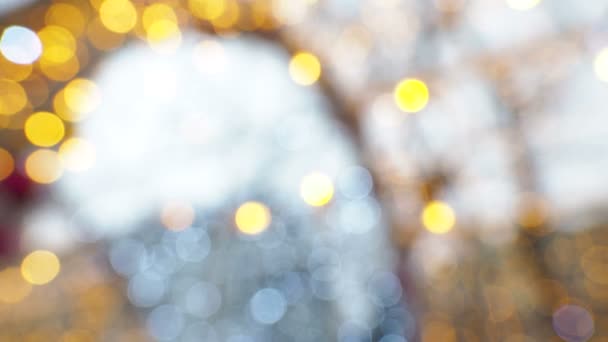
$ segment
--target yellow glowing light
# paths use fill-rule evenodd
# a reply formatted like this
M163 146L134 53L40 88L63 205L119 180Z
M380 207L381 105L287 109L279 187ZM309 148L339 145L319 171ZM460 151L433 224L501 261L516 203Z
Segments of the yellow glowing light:
M137 22L137 10L131 1L127 0L106 0L100 5L99 13L101 21L108 30L118 33L126 33L133 29Z
M332 198L334 194L334 187L330 178L324 174L315 172L304 177L301 182L300 189L300 194L303 200L308 204L312 206L318 207L326 205Z
M95 110L101 102L101 92L95 83L86 79L78 78L80 79L75 79L68 84L63 91L63 97L68 110L72 115L63 118L69 121L79 121L87 114Z
M220 16L213 19L211 21L213 25L216 29L228 29L236 25L239 19L240 15L240 8L236 0L226 0L225 10L223 12Z
M86 140L79 138L70 138L61 144L58 153L63 165L66 170L74 172L83 172L93 167L96 159L96 154L94 146Z
M74 57L76 52L76 41L70 31L63 27L54 25L48 25L38 32L38 35L42 43L43 51L40 60L50 63L64 63Z
M225 12L226 8L226 0L188 0L188 6L192 14L197 17L201 19L208 20L213 20L221 16Z
M598 79L604 82L608 82L608 48L604 48L597 54L594 60L594 70L596 75Z
M47 11L45 17L45 23L48 25L53 25L62 26L69 30L74 36L79 36L83 34L86 24L86 22L83 14L79 8L73 5L65 3L56 3L51 5Z
M61 176L63 172L63 168L62 163L57 152L46 149L40 149L31 153L27 158L25 164L25 171L29 178L35 182L42 184L49 184L58 180Z
M0 271L0 302L9 303L18 303L28 296L31 291L31 285L23 279L18 268L14 267L10 267Z
M45 112L38 112L29 117L25 124L24 131L27 138L33 145L44 147L49 147L54 145L63 139L65 132L65 128L62 120L57 116L51 113Z
M60 262L57 256L52 252L44 250L37 250L27 255L23 260L21 264L21 274L25 280L34 285L43 285L52 281L58 274L60 270Z
M111 50L115 49L121 46L125 40L125 35L111 31L106 28L103 24L99 18L96 18L89 23L87 31L87 37L91 43L96 49L104 51Z
M526 11L524 10L529 10L535 7L540 4L542 0L506 0L507 5L511 8L515 10Z
M320 78L322 70L321 65L317 57L312 54L305 52L300 52L293 56L289 65L289 72L292 79L298 84L306 86L314 84Z
M429 101L429 91L425 83L417 79L405 79L396 86L394 92L394 98L397 105L402 111L409 113L415 113L424 109Z
M428 231L435 234L444 234L450 231L454 226L456 218L453 209L448 204L438 201L432 201L426 205L422 213L421 218L423 224Z
M195 213L193 208L190 204L182 202L170 202L165 205L162 209L161 214L161 222L167 229L175 231L180 231L185 229L191 226L194 221L195 217Z
M11 115L17 113L25 107L27 103L27 96L24 89L20 84L14 81L6 79L0 79L0 115Z
M21 81L27 78L32 74L33 68L32 64L17 64L10 61L4 57L0 53L0 78L10 79L14 81Z
M181 33L177 24L169 20L164 19L153 22L148 28L146 36L151 47L160 52L167 52L174 51L178 47L181 42Z
M255 235L260 233L267 229L271 221L271 214L269 209L264 204L257 202L246 202L237 209L235 216L235 222L238 229L242 232L249 235Z
M61 337L61 342L92 342L96 340L95 336L87 330L83 329L73 329L65 332ZM128 341L124 340L120 339L120 341Z
M142 16L142 24L145 31L149 30L152 25L157 22L163 20L167 20L177 24L177 17L173 8L168 5L161 3L157 3L149 6L144 9Z
M0 181L4 180L5 179L13 173L15 164L14 160L10 152L2 148L0 148Z
M41 59L39 63L40 69L46 77L52 80L59 81L66 81L72 79L79 72L80 68L80 63L77 56L75 55L67 61L62 63L56 63Z

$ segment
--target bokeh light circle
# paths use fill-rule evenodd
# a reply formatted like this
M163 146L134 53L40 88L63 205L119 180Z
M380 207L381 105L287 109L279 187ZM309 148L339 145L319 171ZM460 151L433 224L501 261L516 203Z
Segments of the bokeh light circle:
M36 285L43 285L52 281L58 274L61 268L59 258L52 252L44 250L37 250L27 255L23 260L21 264L21 272L24 278L30 283Z
M394 91L394 98L397 105L402 111L409 113L415 113L419 112L425 108L429 100L429 91L427 86L423 81L416 79L405 79L397 84Z
M37 34L28 28L20 26L9 26L4 31L0 40L0 53L8 60L17 64L30 64L36 61L40 56L42 52L42 44Z
M28 140L34 145L42 147L49 147L54 145L61 141L65 134L65 128L62 120L57 116L48 112L38 112L29 117L25 124L24 132Z
M249 235L255 235L260 233L267 229L271 221L271 217L270 210L263 204L259 202L255 202L247 202L241 205L237 210L235 216L235 222L238 229L242 232Z

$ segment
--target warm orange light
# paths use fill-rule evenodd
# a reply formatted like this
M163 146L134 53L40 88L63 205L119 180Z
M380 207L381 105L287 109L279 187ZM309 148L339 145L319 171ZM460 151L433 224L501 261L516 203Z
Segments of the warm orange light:
M189 203L181 202L176 202L167 203L162 209L161 214L161 222L167 229L175 231L180 231L185 229L191 226L194 221L195 217L195 213L193 207Z
M18 112L23 109L26 105L27 101L27 96L22 86L18 83L12 80L4 79L0 79L0 115L12 115Z
M99 13L101 21L108 30L118 33L126 33L133 29L137 22L137 10L131 1L127 0L106 0L100 5Z
M0 181L4 180L5 179L11 175L14 170L15 165L14 160L10 152L2 148L0 148Z
M21 273L25 280L34 285L43 285L52 281L58 274L60 270L60 262L57 256L52 252L44 250L37 250L27 255L23 260L21 264Z
M63 172L63 166L57 152L46 149L40 149L31 153L27 158L25 164L25 171L29 178L38 183L43 184L49 184L58 180L61 176Z
M30 284L24 280L18 268L14 267L8 267L0 272L0 302L9 303L17 303L21 301L29 295L32 288Z

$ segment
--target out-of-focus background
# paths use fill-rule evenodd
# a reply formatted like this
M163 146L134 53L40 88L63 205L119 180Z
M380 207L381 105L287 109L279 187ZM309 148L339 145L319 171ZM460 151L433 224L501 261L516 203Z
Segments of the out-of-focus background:
M452 342L608 341L608 88L608 1L525 0L1 0L0 5L0 341L223 341L232 342L311 341Z

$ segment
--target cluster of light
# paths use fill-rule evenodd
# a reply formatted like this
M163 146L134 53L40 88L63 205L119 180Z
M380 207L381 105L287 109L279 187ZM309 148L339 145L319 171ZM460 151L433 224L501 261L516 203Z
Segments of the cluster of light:
M58 116L48 112L38 112L29 117L25 124L24 131L27 138L33 145L44 147L50 147L55 145L62 140L65 134L65 130L63 122Z
M102 23L110 31L118 33L126 33L132 30L136 25L138 16L136 8L130 0L104 0L99 9L99 15Z
M75 56L76 50L76 40L70 31L61 26L51 25L46 26L37 33L42 43L43 49L41 57L41 61L47 62L51 64L56 64L65 63Z
M312 206L319 207L326 205L332 198L334 194L334 187L330 178L325 174L314 172L304 177L301 182L300 187L300 194L303 200L308 204Z
M201 19L208 20L214 20L220 17L226 10L228 1L224 0L188 0L188 6L192 14L197 17Z
M397 105L402 111L409 113L414 113L419 112L425 108L429 100L429 91L426 85L423 81L416 79L405 79L397 84L394 90L394 98Z
M444 234L452 230L456 219L453 209L446 203L439 201L430 201L424 208L421 216L421 220L425 228L433 234Z
M87 33L87 37L90 43L98 50L107 51L115 49L122 45L126 38L124 34L119 33L112 31L105 27L100 18L94 18L88 25Z
M157 3L159 4L152 4L145 9L142 16L142 23L143 27L146 32L146 37L151 47L159 51L171 51L178 47L181 40L181 34L179 29L177 16L172 8L165 4Z
M86 22L83 12L77 7L68 3L56 3L51 5L46 12L45 19L45 23L48 25L55 25L64 27L72 33L76 37L81 36L84 32L86 26Z
M60 270L60 262L58 257L52 252L44 250L37 250L27 255L23 260L21 264L21 273L24 279L34 285L43 285L52 281L58 274Z
M194 209L189 203L181 202L175 202L168 203L162 208L161 215L161 222L167 229L175 231L180 231L185 229L191 226L194 221L195 217Z
M31 153L27 158L25 162L25 170L28 177L34 181L41 184L49 184L58 180L63 173L63 166L60 158L57 152L47 149L40 149Z
M299 52L293 56L289 64L289 74L295 83L305 86L311 85L318 81L322 73L321 65L318 58L314 55L307 52Z
M243 204L237 209L235 216L235 222L238 229L243 233L250 235L254 235L259 234L267 229L271 222L271 214L269 209L263 203L251 201Z
M28 28L20 26L11 26L5 29L0 40L0 53L8 60L17 64L30 64L36 61L40 56L42 52L42 44L37 34Z
M10 152L2 148L0 148L0 181L4 180L5 179L11 175L14 170L15 164L14 160Z
M532 9L540 4L542 0L506 0L506 4L511 8L517 10L523 11Z

